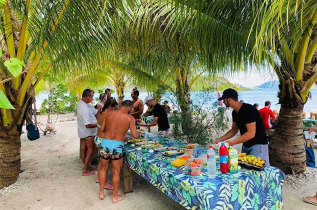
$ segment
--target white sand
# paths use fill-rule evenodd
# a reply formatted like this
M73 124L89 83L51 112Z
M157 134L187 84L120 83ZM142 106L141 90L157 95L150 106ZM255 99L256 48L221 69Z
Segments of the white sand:
M149 183L135 173L133 174L134 188L134 192L127 194L125 199L117 204L112 204L111 199L112 191L106 191L106 198L102 200L97 199L98 186L95 182L96 176L81 177L83 165L79 157L79 140L77 136L76 120L60 122L60 119L66 119L73 118L72 114L60 115L58 120L55 125L57 133L52 135L42 136L39 140L33 141L28 141L25 134L22 135L22 147L21 151L22 167L25 171L20 176L17 182L9 187L0 190L0 209L6 210L17 209L43 209L47 210L54 209L134 209L140 210L151 209L183 209L183 207L158 190ZM283 193L284 209L317 209L317 207L305 203L301 201L301 196L314 195L317 190L317 169L310 169L303 175L288 176L283 187ZM45 122L47 116L41 116L40 121ZM122 183L120 192L122 193Z

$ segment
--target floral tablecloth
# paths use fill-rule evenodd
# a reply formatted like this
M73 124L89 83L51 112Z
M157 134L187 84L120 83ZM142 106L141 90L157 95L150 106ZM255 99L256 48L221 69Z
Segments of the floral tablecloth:
M317 120L305 119L304 118L303 123L304 130L308 130L308 129L317 125Z
M133 170L148 181L157 188L174 200L179 203L187 209L262 209L270 209L274 210L283 208L282 195L282 189L284 178L284 173L276 167L267 167L262 171L248 170L243 168L237 174L223 174L219 173L215 178L206 177L206 169L203 170L200 176L192 176L188 175L180 168L175 167L170 164L172 157L163 156L162 152L158 152L150 153L146 150L138 150L128 144L126 146L126 164ZM174 140L161 138L160 143L169 146L182 146L182 143ZM151 140L155 139L152 135ZM160 137L157 137L157 141Z

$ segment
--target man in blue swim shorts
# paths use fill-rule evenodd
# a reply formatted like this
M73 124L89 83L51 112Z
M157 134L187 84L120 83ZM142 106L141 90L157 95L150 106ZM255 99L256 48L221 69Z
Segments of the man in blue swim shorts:
M112 162L113 184L113 193L112 202L116 203L124 199L124 195L118 195L118 191L120 182L120 172L124 158L124 142L126 138L126 132L130 129L131 133L134 138L138 138L140 137L136 130L134 117L128 113L131 111L132 106L132 102L129 100L127 100L122 103L122 107L118 110L112 111L105 115L100 120L100 133L103 134L98 136L101 140L99 152L100 154L100 167L98 168L98 172L100 192L98 193L98 197L103 200L104 196L104 189L106 173L110 161Z

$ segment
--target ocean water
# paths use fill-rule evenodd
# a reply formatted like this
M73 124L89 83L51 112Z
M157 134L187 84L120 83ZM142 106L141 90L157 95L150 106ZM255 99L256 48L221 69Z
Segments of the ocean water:
M279 110L280 106L278 103L277 92L278 94L278 89L263 89L262 90L238 91L239 100L243 100L246 103L252 104L257 103L259 104L260 108L264 107L265 101L271 101L271 110ZM197 91L191 93L191 99L194 105L208 107L212 106L213 103L217 102L218 92L209 92ZM316 89L312 90L311 89L312 99L308 99L308 100L304 107L304 111L308 114L312 111L317 112L317 90ZM162 102L167 100L172 109L177 109L177 101L175 97L170 93L165 93L162 98ZM47 93L43 92L36 96L37 108L40 109L41 103L48 97ZM140 97L143 101L148 94L147 92L140 92ZM125 100L131 99L130 92L125 92ZM117 98L117 94L112 94L113 97ZM99 96L98 94L95 94L95 98ZM221 96L223 92L219 92Z
M260 108L264 107L265 101L271 101L271 110L280 110L280 104L278 104L278 96L277 98L278 89L263 89L261 90L239 91L238 90L238 94L239 100L243 100L246 103L252 104L258 103ZM191 92L191 99L193 102L193 104L206 106L206 107L210 106L217 101L218 97L218 92L211 92L207 93L201 92ZM312 111L317 112L317 90L311 90L312 98L308 100L304 107L304 112L308 113ZM177 100L170 94L165 94L162 99L162 101L167 100L172 102ZM223 92L219 92L220 96Z

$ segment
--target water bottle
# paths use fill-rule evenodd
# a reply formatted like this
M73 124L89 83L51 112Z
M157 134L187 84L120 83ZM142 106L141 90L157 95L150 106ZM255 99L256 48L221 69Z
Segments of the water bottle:
M222 143L221 144L221 145L219 149L220 161L220 172L223 173L228 173L229 170L228 165L228 151L227 147L226 147L224 142Z
M215 152L212 147L211 145L210 145L207 151L207 175L211 177L215 177L217 175L216 162Z

